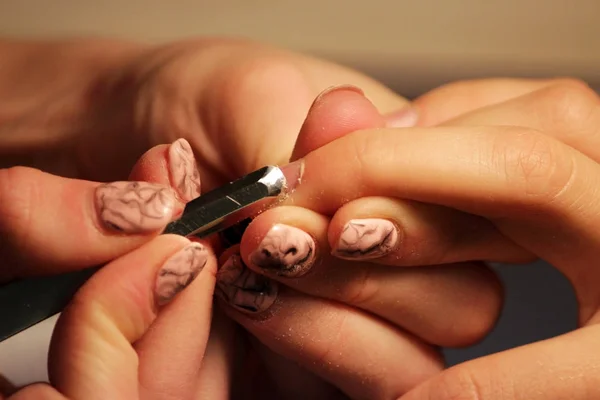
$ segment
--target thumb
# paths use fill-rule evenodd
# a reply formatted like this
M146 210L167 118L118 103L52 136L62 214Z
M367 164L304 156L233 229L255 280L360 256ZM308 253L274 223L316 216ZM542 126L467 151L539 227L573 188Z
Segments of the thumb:
M464 363L447 370L402 396L400 400L423 400L427 399L446 400L516 400L520 399L535 400L586 400L600 398L600 376L597 372L597 368L600 363L600 327L593 325L558 337Z
M169 187L152 183L140 182L116 182L104 184L58 177L33 169L21 167L0 170L0 234L3 239L0 246L4 264L0 270L0 280L31 275L64 272L97 265L112 259L138 246L160 232L171 220L179 207L173 192Z
M193 311L207 324L191 330L205 332L193 340L201 342L194 349L203 355L208 335L213 292L216 270L216 258L207 246L175 235L163 235L105 266L84 285L61 315L52 338L49 355L49 375L51 384L70 399L129 399L148 398L142 395L150 386L158 393L170 393L175 398L184 398L169 390L177 387L163 377L155 377L156 381L151 386L140 369L160 369L161 364L170 365L172 353L161 351L171 346L172 351L183 344L171 336L163 336L156 355L142 357L132 344L137 343L152 329L156 329L154 323L171 312L180 314L179 309L187 303L189 312L189 293L193 298ZM177 372L182 372L179 366L171 371L171 376L177 378ZM173 330L188 330L179 324ZM175 332L174 336L182 337L182 332ZM189 290L183 290L189 285Z

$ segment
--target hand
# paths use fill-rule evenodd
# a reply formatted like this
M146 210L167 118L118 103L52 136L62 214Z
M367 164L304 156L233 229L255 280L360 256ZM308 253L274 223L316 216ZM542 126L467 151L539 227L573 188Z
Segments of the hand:
M36 65L23 62L21 70L34 71L26 80L21 71L2 86L5 104L16 98L18 106L2 120L2 134L10 138L10 146L0 146L5 158L5 165L30 165L65 176L102 181L123 180L140 156L153 145L171 143L181 136L189 141L197 155L204 186L207 190L266 164L287 163L301 124L312 101L319 92L330 86L350 82L365 88L384 113L403 109L409 103L377 82L355 71L324 61L250 42L224 39L199 39L154 46L146 46L119 41L84 40L34 47L22 57L27 61L35 59ZM51 54L67 56L69 70L57 71L52 67L57 61ZM43 94L32 82L44 81Z
M493 326L501 304L500 287L490 271L472 260L525 260L528 254L502 237L489 221L442 207L436 207L384 197L366 197L347 203L349 199L363 196L364 183L358 175L354 156L345 157L338 152L336 171L329 174L329 158L318 156L328 148L357 134L349 133L362 128L384 126L383 118L368 100L356 89L346 87L323 94L315 101L301 130L296 149L309 142L301 151L295 151L295 156L313 161L321 177L316 181L305 173L289 201L290 206L279 206L256 217L246 230L240 246L233 247L220 257L217 294L225 311L259 340L253 344L264 361L268 372L285 377L286 358L324 378L352 398L390 398L399 396L442 368L441 361L429 345L462 346L478 340ZM357 257L338 258L330 253L339 241L330 233L361 213L363 218L383 217L397 229L396 243L378 247L380 252L364 252ZM329 185L336 187L340 178L348 185L334 196L337 203L327 210ZM430 266L418 268L393 268L389 265L415 266L422 263ZM304 390L309 386L305 378L295 378ZM288 378L284 386L293 384L294 380ZM382 190L377 196L392 195ZM284 358L273 357L273 353L280 353ZM351 166L352 173L342 170ZM298 195L305 202L297 203ZM325 212L318 215L312 209Z
M225 398L229 386L214 384L207 392L206 387L198 387L203 375L214 375L221 364L202 359L207 348L210 328L212 299L216 269L216 259L207 246L173 235L164 235L107 264L84 285L61 315L54 332L49 355L49 375L52 386L41 384L32 385L22 389L8 398L12 400L25 399L120 399L193 398L202 393L210 398ZM171 278L193 281L189 289L179 293Z
M575 288L580 305L579 318L581 328L566 335L468 362L452 368L424 383L401 398L406 400L421 399L588 399L600 397L598 380L593 367L598 364L597 350L599 293L595 266L600 242L597 231L598 199L594 189L600 179L598 135L600 108L597 94L580 82L569 80L553 81L485 81L453 85L430 93L416 102L426 117L425 128L365 130L348 135L322 147L303 157L304 173L302 182L288 201L296 206L307 207L324 215L334 215L327 232L330 246L335 247L342 222L353 216L337 210L351 199L368 196L389 196L448 207L485 218L507 237L533 254L550 262L569 278ZM384 284L369 277L370 293L380 297ZM251 330L261 332L262 326L250 320L242 320ZM475 100L466 103L452 101L465 93ZM446 318L446 308L440 308L437 315L443 322ZM248 233L241 245L256 243ZM395 264L394 260L383 257L381 263Z
M265 164L282 163L301 156L340 135L372 126L374 118L360 119L366 114L354 113L354 107L339 106L333 125L322 136L318 125L305 124L304 135L296 140L297 132L314 95L323 88L338 83L356 83L363 87L378 108L376 125L409 126L414 120L410 110L388 115L387 121L382 122L381 115L404 108L406 102L375 82L352 71L305 57L246 43L210 40L183 43L153 48L123 45L124 49L114 52L108 66L98 72L89 90L91 101L84 103L88 107L69 123L68 133L56 140L72 161L58 165L41 156L35 158L36 165L71 176L96 180L123 179L134 161L152 144L171 142L175 137L188 137L197 155L204 191ZM413 264L458 261L475 256L494 258L508 253L510 258L523 258L523 252L499 235L494 227L475 221L483 237L491 238L490 245L480 253L477 246L457 247L445 241L451 258L424 259L417 256L434 247L431 243L415 248ZM74 262L64 262L64 250L57 251L58 261L50 264L52 271L81 268L90 263L103 262L126 253L152 238L155 231L117 247L105 246L110 250L97 257L85 257L82 251ZM441 220L456 221L447 227L470 225L474 220L469 216L438 207L422 208L398 202L417 223L415 227L429 227L432 216L441 216ZM492 317L443 339L447 343L468 343L486 331ZM431 373L408 375L394 386L377 388L380 393L395 393L410 387ZM21 131L28 132L27 127L42 125L39 115L46 115L37 108L34 112L21 114ZM416 354L424 354L425 370L435 372L440 366L419 343L415 348ZM482 280L495 287L486 276L466 266L465 275L457 283L460 288L468 279ZM495 291L483 305L485 315L494 315L498 297ZM14 254L26 254L36 241L18 241L21 246ZM315 316L328 315L320 300L314 303ZM8 233L29 231L20 223L9 225ZM289 337L299 339L313 333L317 325ZM341 374L338 380L351 382L360 372ZM265 357L269 365L278 365L277 355L271 354ZM316 347L306 360L317 358L322 348ZM412 343L410 336L401 335L400 343ZM294 366L284 361L288 368L276 368L278 372L292 370ZM271 138L272 147L265 146L265 137ZM346 109L352 112L346 117L338 118ZM312 108L319 108L323 101L316 101ZM37 253L48 246L42 241ZM373 330L378 331L381 324L376 321ZM475 307L473 313L479 315L482 309ZM23 179L15 179L10 182L28 182ZM21 209L12 208L18 217ZM364 389L360 387L353 393L358 394ZM28 264L39 265L39 259ZM269 354L265 348L261 348L262 354ZM298 380L287 380L293 386ZM286 354L295 350L284 349Z

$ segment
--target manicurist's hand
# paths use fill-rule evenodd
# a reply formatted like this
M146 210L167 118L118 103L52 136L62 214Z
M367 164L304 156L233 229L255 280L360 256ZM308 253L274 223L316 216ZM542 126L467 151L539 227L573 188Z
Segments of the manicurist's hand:
M155 239L106 265L85 284L61 315L54 332L49 356L49 373L51 385L39 384L29 386L12 395L9 399L138 399L193 398L203 389L198 387L203 367L211 366L201 363L207 346L210 329L212 298L216 269L216 258L207 246L177 236L167 235ZM211 398L218 398L226 391L226 387L214 388ZM183 287L177 281L185 282L190 287L180 292Z

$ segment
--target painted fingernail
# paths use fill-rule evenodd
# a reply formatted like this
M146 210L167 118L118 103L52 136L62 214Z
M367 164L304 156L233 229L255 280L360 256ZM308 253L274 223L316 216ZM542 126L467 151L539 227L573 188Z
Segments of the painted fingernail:
M324 97L329 95L335 92L351 92L359 94L363 96L365 95L363 90L356 86L349 84L343 84L341 85L337 85L329 87L325 89L319 94L318 94L313 103L313 106L319 103Z
M193 200L200 195L201 184L200 179L200 175L192 149L188 141L182 138L172 143L168 150L168 157L169 175L172 187L176 190L179 196L186 202Z
M244 312L253 313L259 313L264 311L273 305L277 297L278 291L277 283L248 269L242 260L240 254L233 254L220 268L217 274L217 294L234 307Z
M173 297L187 287L199 274L207 263L209 254L205 246L198 243L191 243L170 257L164 264L159 271L156 281L155 292L158 305L164 305L171 301Z
M417 124L418 120L418 114L416 109L410 105L395 112L389 114L385 116L386 126L390 128L402 128L413 127Z
M369 259L378 258L388 254L395 249L398 244L399 238L399 234L395 225L390 221L383 219L372 218L374 219L357 219L349 221L344 227L337 244L332 253L340 258L357 259Z
M101 185L96 189L95 200L100 219L108 228L125 233L134 234L154 232L163 228L171 221L174 212L175 200L173 191L166 186L144 182L134 182L121 181Z
M302 275L309 271L315 259L315 243L312 237L305 232L295 227L281 224L276 224L267 233L257 248L250 256L250 261L256 266L268 272L287 277L297 277Z

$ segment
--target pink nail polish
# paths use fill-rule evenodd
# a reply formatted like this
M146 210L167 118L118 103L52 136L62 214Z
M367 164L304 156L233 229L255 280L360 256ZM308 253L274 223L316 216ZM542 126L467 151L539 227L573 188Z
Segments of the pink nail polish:
M256 249L250 256L250 260L255 266L268 272L287 277L298 277L303 275L310 270L315 260L315 243L313 239L309 234L298 228L282 224L276 224L269 230Z
M215 293L234 307L241 311L249 313L259 313L265 311L273 305L277 297L278 291L278 287L277 283L248 269L242 260L240 254L233 254L219 269L217 276L217 289Z
M168 159L169 177L171 182L171 186L175 189L183 201L188 202L199 196L201 188L200 175L192 149L188 141L182 138L171 144L168 151Z
M395 224L388 220L377 218L372 218L368 219L358 219L350 220L344 227L337 243L332 252L332 254L340 258L351 259L370 259L382 257L390 253L395 250L399 242L399 233Z
M191 243L170 257L164 264L159 271L156 281L155 291L158 305L163 305L171 301L173 297L187 287L200 273L208 261L208 251L201 243Z
M100 219L108 228L125 233L132 234L148 233L157 231L163 228L171 221L174 212L175 198L171 188L161 185L144 182L133 182L124 181L102 184L96 189L95 196L96 206Z
M418 120L418 114L415 108L411 106L409 106L402 109L392 113L385 115L386 126L390 128L404 128L413 127L417 124Z

